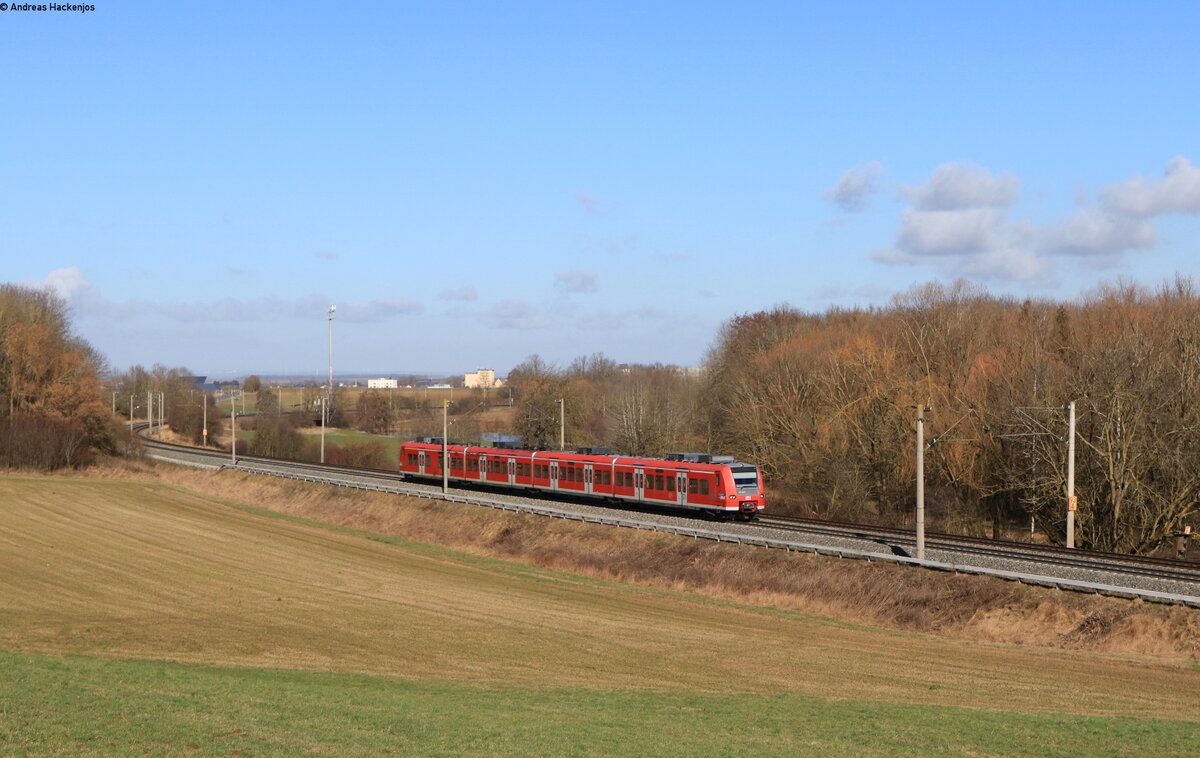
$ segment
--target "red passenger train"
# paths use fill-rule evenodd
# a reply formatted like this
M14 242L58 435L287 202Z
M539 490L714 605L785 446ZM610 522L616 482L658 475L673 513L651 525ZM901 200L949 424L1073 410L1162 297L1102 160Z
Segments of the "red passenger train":
M689 453L670 454L666 459L622 457L608 454L606 450L583 448L576 452L537 451L457 445L448 445L449 480L633 503L701 511L750 521L765 507L760 472L756 466L739 463L728 457ZM443 447L440 442L404 442L400 449L400 471L407 476L441 480L443 474L442 463Z

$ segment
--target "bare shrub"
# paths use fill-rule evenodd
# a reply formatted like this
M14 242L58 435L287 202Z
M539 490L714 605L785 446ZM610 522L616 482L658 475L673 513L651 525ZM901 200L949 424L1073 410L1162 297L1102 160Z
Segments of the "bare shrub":
M92 450L87 444L87 435L81 422L27 413L16 413L0 420L0 466L12 468L48 471L69 467L84 466L92 460Z

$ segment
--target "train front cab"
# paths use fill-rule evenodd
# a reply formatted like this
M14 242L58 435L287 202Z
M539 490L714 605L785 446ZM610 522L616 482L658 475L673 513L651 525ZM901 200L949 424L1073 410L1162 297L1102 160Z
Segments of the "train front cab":
M724 509L728 514L736 514L741 520L752 520L757 518L758 512L765 507L761 484L761 476L758 467L734 462L724 469L722 486L725 504Z

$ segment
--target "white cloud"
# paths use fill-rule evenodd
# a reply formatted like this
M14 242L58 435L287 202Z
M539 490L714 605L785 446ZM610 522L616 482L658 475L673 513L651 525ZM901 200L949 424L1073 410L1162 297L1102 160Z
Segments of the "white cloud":
M1185 156L1177 156L1168 162L1162 179L1156 183L1148 182L1140 176L1134 176L1124 182L1104 187L1099 194L1105 208L1113 212L1140 218L1176 213L1200 215L1200 167L1196 167Z
M944 273L958 276L1026 281L1047 278L1051 273L1050 263L1052 256L1071 256L1092 267L1120 266L1126 252L1151 250L1159 241L1153 218L1169 213L1200 214L1200 170L1182 155L1169 161L1162 180L1150 183L1139 176L1101 188L1099 205L1088 207L1086 189L1076 186L1075 195L1079 209L1058 223L1038 227L1013 217L1010 208L1018 199L1019 181L1010 174L997 175L982 167L965 162L940 165L926 183L917 187L902 187L902 193L914 206L904 211L893 244L874 251L871 260L886 265L932 265Z
M897 247L914 255L960 255L984 252L1006 246L1015 235L1016 231L1003 212L994 208L973 208L961 210L929 211L907 210L903 213L901 227L897 239Z
M555 274L555 284L560 290L570 293L592 293L598 290L597 276L594 272L578 270L559 272Z
M1158 242L1155 227L1147 220L1097 208L1084 208L1074 213L1060 224L1045 229L1042 234L1041 250L1053 254L1088 256L1096 255L1109 256L1128 250L1148 250Z
M1029 282L1042 278L1048 273L1048 265L1029 250L1018 247L999 247L994 249L980 251L976 254L947 256L936 259L936 265L942 272L950 275L986 279ZM931 263L929 259L895 248L881 248L870 255L873 261L887 265L917 265Z
M836 184L823 194L826 199L837 204L844 212L853 212L865 210L868 206L871 197L881 191L876 182L886 172L879 161L869 161L860 164L845 172Z
M478 295L476 290L473 286L469 285L461 288L442 291L439 295L439 299L455 301L473 301L478 299Z
M78 267L71 266L64 268L56 269L50 272L43 280L30 283L36 287L49 289L65 300L70 300L75 296L90 288L92 284Z
M938 167L931 178L923 185L918 187L902 186L901 191L919 211L942 211L986 207L1004 207L1012 205L1016 201L1019 190L1019 181L1010 174L994 175L986 169L973 163L960 162L944 164Z

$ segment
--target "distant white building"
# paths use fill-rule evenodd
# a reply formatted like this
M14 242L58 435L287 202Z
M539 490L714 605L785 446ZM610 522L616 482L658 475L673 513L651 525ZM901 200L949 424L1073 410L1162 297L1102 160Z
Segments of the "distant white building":
M503 386L503 381L496 378L493 369L480 369L476 372L468 373L464 374L464 386L467 388L493 388Z
M376 379L368 379L367 383L368 389L396 389L398 386L398 379L378 378Z

